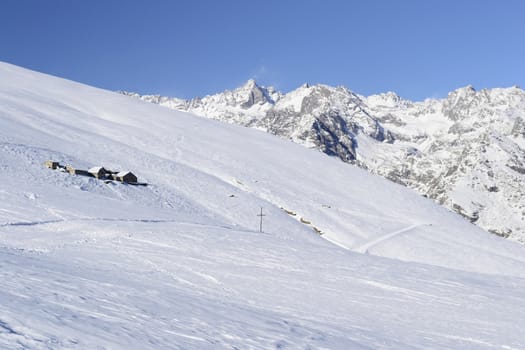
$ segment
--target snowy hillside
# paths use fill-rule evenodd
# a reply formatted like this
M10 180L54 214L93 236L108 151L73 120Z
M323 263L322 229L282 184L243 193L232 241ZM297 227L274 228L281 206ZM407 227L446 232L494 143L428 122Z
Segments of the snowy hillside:
M326 85L304 86L286 94L259 86L252 80L235 90L188 101L158 96L141 96L144 100L179 110L190 111L195 114L260 129L307 146L316 148L409 187L447 207L490 232L525 243L525 196L522 188L525 181L525 92L517 87L476 91L471 86L452 91L446 99L417 102L407 101L392 93L363 97L343 87L334 88Z
M402 186L270 134L174 111L117 94L0 63L0 264L3 284L0 290L0 349L110 349L323 348L336 349L485 348L520 349L525 340L520 328L525 320L525 247L491 234ZM99 165L112 169L132 171L149 186L135 186L46 169L43 164L48 158L83 169ZM286 102L286 98L268 90L250 96L255 105L260 99ZM259 232L259 208L264 208L264 232ZM287 101L291 109L296 101Z

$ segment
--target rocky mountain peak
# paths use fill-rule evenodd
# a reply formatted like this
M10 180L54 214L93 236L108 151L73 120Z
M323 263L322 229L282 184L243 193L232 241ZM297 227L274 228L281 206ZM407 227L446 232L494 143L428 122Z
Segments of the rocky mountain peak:
M474 106L480 104L480 96L482 99L482 95L475 90L473 86L469 85L468 86L457 89L450 93L448 95L443 104L442 112L446 116L452 121L456 121L461 120L467 117Z
M460 100L467 100L472 98L476 96L478 92L477 91L472 85L467 85L469 86L462 87L455 90L449 93L447 97L447 100L459 101Z
M456 89L454 92L461 94L471 95L477 92L477 91L474 86L469 84L469 85Z
M412 106L413 102L402 98L394 92L387 92L373 95L366 97L366 102L373 108L403 108Z
M259 86L255 80L251 78L252 79L248 79L243 86L245 88L251 89Z
M248 109L254 105L258 104L261 105L267 103L274 104L275 102L274 98L277 96L273 88L267 88L259 86L254 79L250 79L242 86L232 91L232 95L234 96L235 104L239 105L242 109Z

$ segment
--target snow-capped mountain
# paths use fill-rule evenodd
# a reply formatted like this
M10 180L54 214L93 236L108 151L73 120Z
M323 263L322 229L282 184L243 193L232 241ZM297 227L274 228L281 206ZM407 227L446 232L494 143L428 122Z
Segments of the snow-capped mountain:
M525 140L525 92L518 87L477 90L470 86L453 91L444 99L429 99L422 102L408 101L391 92L367 97L356 94L344 87L306 84L286 94L260 86L251 80L238 89L191 100L125 93L157 104L211 118L263 130L309 147L314 147L401 184L405 185L459 213L475 224L495 234L525 242Z
M0 349L60 350L65 349L306 349L521 349L525 339L521 329L525 319L525 246L488 233L407 188L317 152L260 131L214 121L0 62L0 345ZM146 187L45 168L46 159L84 169L99 165L112 170L131 170ZM273 98L270 92L253 96L252 101ZM260 207L264 209L263 233L259 228ZM273 100L294 104L284 96Z

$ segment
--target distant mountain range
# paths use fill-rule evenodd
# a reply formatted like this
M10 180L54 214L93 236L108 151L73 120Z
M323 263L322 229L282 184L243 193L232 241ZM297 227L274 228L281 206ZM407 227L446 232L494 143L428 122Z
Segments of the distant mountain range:
M472 222L494 234L525 242L525 122L525 92L518 87L477 90L469 86L452 91L445 99L428 99L420 103L406 100L391 92L367 97L357 94L346 88L306 84L288 93L281 93L273 88L260 86L253 80L249 80L241 87L205 97L188 100L170 97L122 92L127 95L174 109L193 113L197 115L262 130L334 156L409 187L460 214Z

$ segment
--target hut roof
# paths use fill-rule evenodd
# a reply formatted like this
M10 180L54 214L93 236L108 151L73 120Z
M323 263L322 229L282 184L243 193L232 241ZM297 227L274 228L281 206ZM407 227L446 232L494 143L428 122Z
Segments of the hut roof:
M98 166L97 167L93 167L88 170L88 172L93 173L97 173L102 172L100 171L106 172L106 169L104 167Z
M120 171L122 172L118 172L117 175L119 177L123 177L127 175L128 174L130 174L135 175L132 172L128 171Z

